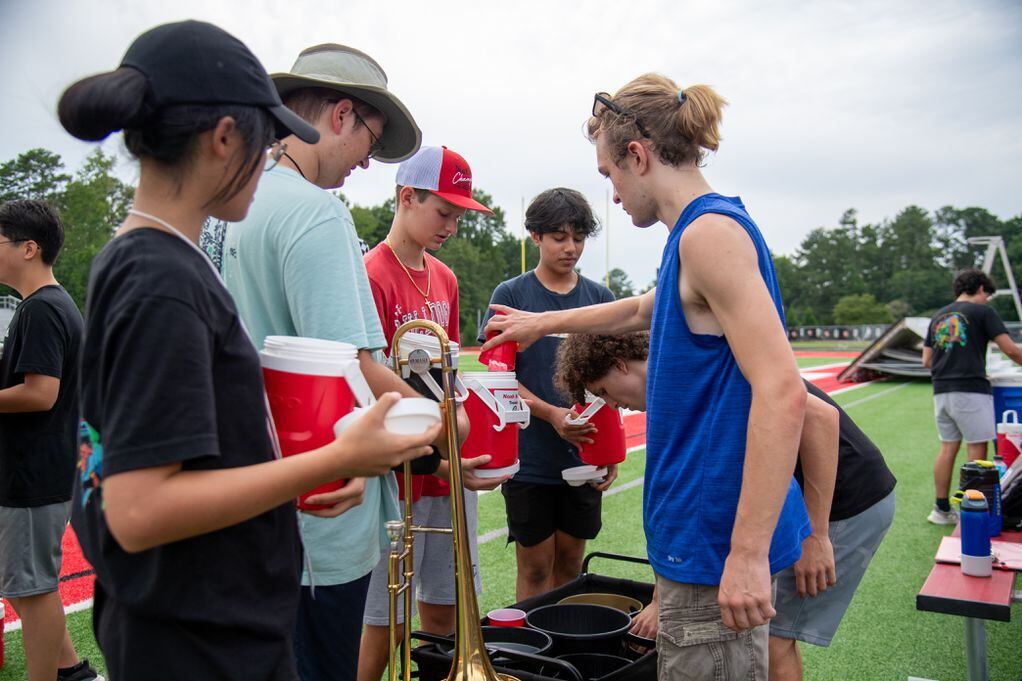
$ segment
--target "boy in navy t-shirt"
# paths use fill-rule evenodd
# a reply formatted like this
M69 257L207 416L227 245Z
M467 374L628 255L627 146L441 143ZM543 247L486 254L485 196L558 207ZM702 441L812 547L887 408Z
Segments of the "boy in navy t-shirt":
M547 336L517 355L516 369L521 395L528 400L534 417L529 427L519 433L520 471L502 487L508 519L509 540L516 542L517 572L516 596L520 600L550 590L575 578L580 570L586 540L594 539L600 530L602 493L616 478L616 466L610 467L603 483L570 488L561 477L562 470L581 465L577 445L590 441L593 425L572 426L566 423L571 404L554 388L552 370L560 339ZM540 193L529 205L524 223L541 254L537 268L502 283L494 290L490 303L536 312L571 309L615 300L610 290L574 271L588 238L599 228L586 199L576 190L557 188Z
M86 681L97 676L86 660L79 661L67 633L58 585L62 558L61 541L68 522L77 452L78 398L78 356L83 330L82 317L73 300L54 278L52 268L63 242L63 228L57 212L43 201L17 200L0 205L0 282L14 288L22 298L7 330L0 365L0 595L8 599L22 620L29 678L53 678Z

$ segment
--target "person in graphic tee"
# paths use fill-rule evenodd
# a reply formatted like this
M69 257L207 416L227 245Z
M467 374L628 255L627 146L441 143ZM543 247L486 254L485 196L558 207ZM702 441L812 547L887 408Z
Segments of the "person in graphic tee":
M940 442L940 448L934 466L935 504L927 518L929 522L942 525L957 523L958 517L949 505L949 492L956 459L962 440L966 443L968 461L986 459L989 441L996 439L996 422L1001 415L994 413L992 390L986 375L986 356L989 343L994 342L1000 350L1017 364L1022 364L1022 351L1010 338L1000 316L986 303L996 290L993 280L981 270L969 269L958 274L953 283L955 301L941 309L931 318L923 348L923 365L931 369L935 416Z
M96 575L93 627L112 679L239 679L294 681L296 674L292 637L298 600L301 556L294 497L332 479L384 474L394 465L427 452L440 426L418 436L397 436L383 428L383 417L399 397L390 393L332 443L295 457L275 457L258 355L216 270L197 244L202 225L209 216L229 221L244 219L263 168L278 161L285 149L273 141L292 134L312 144L318 132L284 106L263 67L243 43L212 24L188 21L154 27L132 42L118 69L78 81L64 92L57 108L62 125L76 138L97 141L122 128L127 149L139 160L140 173L133 206L112 239L94 259L89 283L81 375L80 471L73 501L72 522Z
M423 319L433 321L444 329L451 341L460 342L458 283L453 271L427 251L437 251L457 233L459 219L469 210L491 215L491 210L472 197L472 169L461 155L445 147L426 146L398 166L394 219L385 240L369 251L364 258L372 293L389 349L397 329L408 320ZM441 534L417 535L414 556L417 591L413 603L420 616L423 631L446 636L455 629L454 552L450 536ZM388 634L387 550L382 550L370 582L359 660L358 681L378 681L386 666L389 649ZM413 516L415 525L451 527L451 510L448 466L445 460L434 474L413 475L412 490L404 489L403 476L398 476L401 500L410 495L413 502ZM476 593L481 591L476 544L477 490L494 489L504 478L482 478L473 474L474 469L491 461L489 455L463 460L466 517ZM403 601L398 604L398 619L403 622Z
M98 676L87 660L79 660L66 628L58 584L62 558L61 543L68 522L75 466L79 411L78 390L78 356L83 330L82 316L72 299L53 276L53 266L63 244L64 230L57 211L42 201L16 200L0 204L0 282L14 289L22 299L9 325L0 358L0 596L7 599L22 620L28 679L87 681Z
M661 680L688 678L764 679L768 671L768 622L773 616L772 575L796 563L811 526L799 487L792 478L807 396L785 332L781 295L768 246L741 199L715 193L699 168L706 152L718 150L724 99L706 84L682 88L662 74L645 74L630 81L614 94L596 93L586 131L596 150L597 170L613 184L614 197L638 228L660 222L669 228L654 292L584 308L533 313L497 305L485 331L499 334L482 346L484 351L501 342L517 341L521 350L550 333L583 332L611 334L650 329L647 449L643 510L648 556L657 578L661 623L659 652ZM693 621L700 622L698 635L689 632Z
M877 447L828 395L806 380L809 397L794 476L802 489L814 532L804 540L801 560L777 575L776 617L770 623L769 679L795 681L804 677L797 640L828 647L872 558L894 520L896 482ZM555 382L562 391L578 400L587 390L613 405L645 412L649 335L643 331L616 336L575 334L564 340L557 354ZM636 618L631 631L644 638L655 639L658 629L658 610L656 597Z
M562 470L583 465L577 447L591 440L595 428L591 424L571 425L566 421L572 406L555 388L550 370L561 339L548 336L516 355L516 370L521 396L528 400L533 417L530 426L518 433L521 470L502 487L509 529L508 542L515 542L517 565L516 600L521 600L550 590L576 578L581 570L586 541L595 539L601 527L602 494L617 476L617 465L611 465L602 481L574 487L563 481ZM571 309L615 300L610 289L575 272L588 239L596 234L599 226L584 195L569 188L553 188L535 196L526 211L525 226L540 252L537 268L499 284L493 292L490 303L536 312ZM480 333L479 342L485 342L485 335ZM494 315L491 309L484 321Z

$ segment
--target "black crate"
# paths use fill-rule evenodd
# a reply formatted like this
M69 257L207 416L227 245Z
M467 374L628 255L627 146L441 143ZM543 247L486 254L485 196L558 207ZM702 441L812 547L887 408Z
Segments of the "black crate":
M528 612L538 607L556 603L566 597L582 593L598 592L619 594L635 598L644 604L651 603L654 584L593 574L587 571L592 558L605 558L613 560L649 564L645 559L597 552L588 555L584 561L582 574L571 582L551 591L509 606ZM500 659L493 665L497 672L513 675L522 681L587 681L575 675L572 668L561 661L548 657L501 652L500 657L513 663L513 667L503 666ZM599 652L627 657L633 661L619 670L600 678L600 681L655 681L657 672L657 654L654 649L641 655L625 645L625 640L622 636L619 650L607 650L605 643ZM411 655L418 667L419 681L443 681L450 671L451 658L438 650L437 642L444 639L415 631L412 637L428 643L413 649ZM490 622L484 617L481 624L485 625Z

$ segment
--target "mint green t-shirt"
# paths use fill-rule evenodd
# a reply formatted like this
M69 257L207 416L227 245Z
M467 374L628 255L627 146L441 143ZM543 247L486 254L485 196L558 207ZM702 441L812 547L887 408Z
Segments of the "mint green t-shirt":
M293 170L278 166L263 174L246 220L228 226L222 250L222 271L227 286L257 347L270 335L292 335L336 340L374 351L384 348L386 343L369 284L351 213L338 198L310 183ZM302 584L333 585L351 582L369 573L379 560L383 547L388 546L383 520L399 518L394 475L367 479L363 504L331 519L299 514L307 560Z

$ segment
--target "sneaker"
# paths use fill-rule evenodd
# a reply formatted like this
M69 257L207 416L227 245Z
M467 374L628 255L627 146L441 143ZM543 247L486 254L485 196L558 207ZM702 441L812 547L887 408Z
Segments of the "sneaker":
M98 674L95 669L90 666L87 659L82 659L79 663L71 667L58 669L57 681L105 681L104 677Z
M950 511L943 511L935 507L934 507L927 518L928 522L938 525L956 525L959 519L958 513L952 510Z

